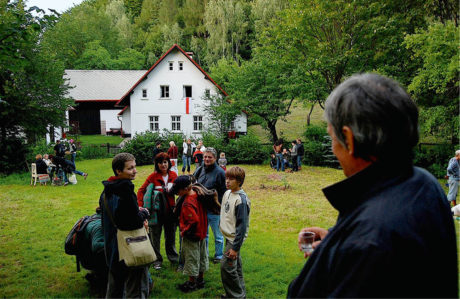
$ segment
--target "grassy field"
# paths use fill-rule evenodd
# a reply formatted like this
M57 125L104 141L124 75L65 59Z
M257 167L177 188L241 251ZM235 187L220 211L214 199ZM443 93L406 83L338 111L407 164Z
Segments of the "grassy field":
M27 174L7 177L0 182L0 297L94 297L85 278L86 270L77 273L75 269L75 258L64 253L64 239L75 221L82 216L93 214L102 190L102 181L111 175L110 159L79 161L76 168L89 173L88 179L84 180L78 176L78 184L64 187L42 186L31 187L27 184L31 181ZM302 227L314 225L328 228L334 224L337 214L322 195L321 188L344 178L340 170L317 167L303 167L301 172L280 174L272 171L266 166L251 166L243 165L247 173L244 188L252 202L249 236L242 248L243 267L244 271L248 298L285 298L288 285L304 265L305 260L297 247L297 233ZM158 271L150 269L156 285L152 296L157 298L196 297L218 297L223 291L220 279L219 265L210 264L210 270L205 274L206 285L204 289L185 295L176 289L176 284L182 283L186 278L165 261L163 269ZM138 167L139 174L135 182L136 188L140 186L152 171L152 166ZM214 255L214 246L210 246L210 256ZM460 224L456 220L457 229Z
M111 143L109 144L118 145L123 139L123 138L119 136L114 136L94 135L79 135L77 136L68 136L67 139L73 138L77 141L82 142L80 143L84 146L91 145L97 145Z

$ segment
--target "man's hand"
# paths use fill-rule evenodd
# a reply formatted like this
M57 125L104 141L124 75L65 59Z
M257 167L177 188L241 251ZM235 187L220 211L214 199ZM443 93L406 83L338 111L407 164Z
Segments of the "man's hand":
M225 253L226 254L224 255L230 259L234 260L237 259L238 252L233 250L234 249L230 249Z
M315 234L315 240L312 244L313 249L315 249L321 242L326 236L328 234L328 230L322 228L316 227L308 227L302 229L301 232L307 232L307 231L316 233ZM298 242L299 250L302 251L301 244L300 235L299 233ZM306 258L312 254L314 252L309 253L305 252L304 255L305 259Z
M144 220L144 226L147 232L148 234L149 232L148 220Z

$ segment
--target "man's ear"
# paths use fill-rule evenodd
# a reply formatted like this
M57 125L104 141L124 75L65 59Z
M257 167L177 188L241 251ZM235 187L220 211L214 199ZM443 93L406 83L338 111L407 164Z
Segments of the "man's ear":
M119 175L123 172L118 169L116 169L115 172L116 172L116 176L117 176Z
M348 153L351 155L354 155L354 137L353 132L351 128L347 126L343 126L342 131L343 135L344 135Z

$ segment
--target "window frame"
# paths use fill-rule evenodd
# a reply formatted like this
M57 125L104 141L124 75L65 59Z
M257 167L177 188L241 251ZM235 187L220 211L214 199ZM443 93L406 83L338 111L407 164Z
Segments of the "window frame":
M169 85L160 85L160 99L168 99L170 98L170 94Z
M176 132L181 131L181 116L179 115L171 115L171 131Z
M142 99L147 99L148 98L148 94L147 89L142 89Z
M159 132L159 116L157 115L149 115L149 130L153 132ZM155 129L155 124L157 128Z
M168 61L168 69L169 71L173 71L174 69L174 62L172 61Z
M201 115L194 115L193 118L193 131L203 131L203 116Z
M184 62L183 61L179 61L178 64L178 70L181 71L183 70Z
M183 98L185 98L190 97L188 98L193 98L193 90L192 85L183 85ZM190 88L190 96L187 96L187 88Z

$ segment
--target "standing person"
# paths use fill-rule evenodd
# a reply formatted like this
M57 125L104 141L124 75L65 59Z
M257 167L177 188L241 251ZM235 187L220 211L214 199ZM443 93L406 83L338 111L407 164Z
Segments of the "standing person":
M138 267L127 267L123 260L119 262L119 256L117 238L117 228L121 230L132 230L147 226L148 210L138 207L133 182L137 173L135 160L134 156L128 153L120 153L115 156L112 161L112 168L115 175L102 182L104 186L104 190L100 197L99 204L102 211L102 227L104 235L105 256L107 264L109 268L106 298L147 298L149 294L149 281L148 266Z
M183 147L183 153L182 157L183 163L182 171L183 175L185 172L186 166L187 168L187 173L190 174L190 170L192 155L193 155L195 146L194 143L192 143L190 139L185 140L184 138Z
M177 286L183 292L190 292L204 287L204 272L208 270L209 265L205 239L207 232L207 212L203 205L198 199L198 194L192 188L190 176L182 175L176 179L173 188L173 193L179 195L179 197L184 197L180 212L180 219L179 223L180 229L180 234L182 238L182 251L185 261L183 272L185 275L189 276L189 280Z
M161 152L162 152L161 146L161 142L159 141L157 141L156 144L155 148L153 152L153 161L157 155Z
M305 151L304 150L304 146L300 138L299 138L295 141L297 141L297 162L298 170L301 170L301 165L304 155Z
M277 159L276 170L279 171L281 167L281 171L284 171L285 169L282 150L283 148L283 144L281 139L277 140L273 146L273 148L274 152Z
M250 201L242 187L245 177L245 171L241 168L236 166L229 169L226 173L226 184L227 190L223 196L220 217L220 229L226 240L225 253L225 257L221 262L221 277L225 292L225 298L246 298L246 291L242 267L242 261L240 251L243 241L247 238L249 227Z
M65 145L61 143L61 140L57 140L56 143L55 147L54 145L55 156L57 156L63 158L65 157L65 152L66 150Z
M458 191L459 186L460 174L460 168L459 164L460 156L460 150L457 150L454 157L450 159L447 169L447 172L449 189L448 193L447 198L449 202L452 202L453 206L456 206L456 199Z
M178 149L174 141L170 141L169 146L170 144L170 147L167 152L170 158L170 160L172 165L171 170L175 172L178 176L179 172L178 171L177 165Z
M159 153L155 158L155 171L150 175L139 189L137 193L137 200L139 207L143 207L144 203L143 199L146 191L149 184L153 184L156 191L164 192L166 199L166 206L162 207L165 213L159 213L158 224L151 227L149 234L153 244L152 243L157 259L153 264L154 269L161 269L163 261L163 258L160 252L160 245L162 229L164 228L165 246L165 250L169 261L173 264L177 264L179 260L179 257L175 247L176 223L173 213L175 206L175 202L174 195L169 193L173 184L177 177L177 174L171 170L171 162L167 153Z
M76 170L75 164L71 162L71 161L58 156L50 156L52 163L63 170L64 180L64 185L66 185L69 183L67 175L67 173L74 173L83 176L86 181L88 174L89 173L85 173L78 170Z
M201 152L204 152L206 148L203 144L203 142L204 141L200 140L199 139L197 148L200 149Z
M69 142L69 149L71 157L71 162L75 164L75 160L77 148L75 144L73 139L70 139Z
M203 152L201 151L201 147L198 146L195 151L193 155L193 159L195 163L196 169L201 166L201 165L203 161Z
M217 153L215 149L211 147L207 147L204 153L204 163L193 174L197 181L199 183L208 189L215 189L218 194L218 200L221 204L223 195L226 190L225 179L225 173L223 169L217 165L216 161L217 159ZM209 210L207 214L208 222L208 233L206 239L206 245L208 250L209 225L213 231L215 242L215 253L213 263L219 263L223 257L223 249L224 243L223 236L219 229L220 215L216 214Z
M226 153L222 152L220 153L220 157L218 161L219 166L225 171L226 171L227 160L225 156L225 154Z
M296 172L298 171L298 167L297 163L298 159L297 160L298 155L297 150L297 144L296 140L293 140L291 144L292 144L292 148L290 150L292 165L292 171Z
M332 150L342 166L346 179L322 190L329 201L339 212L336 224L328 230L317 227L309 227L301 230L315 232L317 242L313 243L314 253L304 253L305 257L311 255L298 277L288 287L288 298L327 297L437 297L458 297L457 249L454 224L446 197L437 180L428 172L412 165L412 151L418 140L418 109L407 93L394 80L375 74L362 74L353 76L338 86L329 96L325 104L325 117L328 123L328 132L332 139Z

